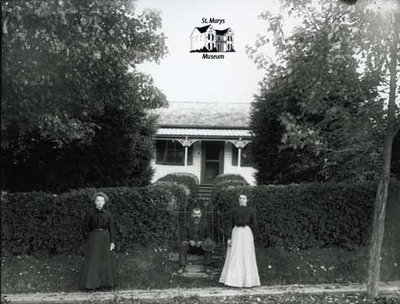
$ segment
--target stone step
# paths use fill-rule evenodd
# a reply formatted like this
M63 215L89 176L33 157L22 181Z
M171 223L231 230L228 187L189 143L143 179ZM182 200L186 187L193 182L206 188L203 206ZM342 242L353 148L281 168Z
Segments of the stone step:
M197 195L193 197L194 200L198 200L203 199L209 200L211 197L211 195L203 194L201 195Z
M203 191L207 192L211 192L213 188L211 187L199 187L198 190L198 192L202 192Z
M204 279L211 278L212 278L217 274L215 273L207 274L203 272L198 273L194 273L186 272L182 274L179 275L186 278Z
M204 267L203 265L195 264L187 264L185 268L186 270L186 272L191 273L199 273L203 272Z
M204 203L210 204L210 198L199 198L195 199L195 202L198 204L206 204Z
M201 264L203 261L203 257L202 255L188 254L187 257L187 263L197 264ZM179 256L178 252L170 252L169 255L169 260L175 262L179 261ZM212 254L211 258L213 259L211 260L219 260L223 258L223 257L218 255Z
M203 192L202 193L198 193L194 196L193 197L194 199L199 198L204 198L202 197L206 198L210 198L211 197L211 193Z
M211 195L212 191L210 188L210 190L206 189L200 189L196 194L196 195L200 195L204 194Z
M207 199L208 201L211 197L211 193L203 193L201 194L196 194L193 196L192 196L191 200Z
M203 257L202 255L188 254L187 257L187 262L201 262L203 261ZM169 260L172 261L179 261L179 253L177 252L170 252L169 255Z
M189 264L185 266L185 270L186 271L181 274L180 274L176 272L175 274L186 278L212 278L215 276L220 275L220 270L215 268L210 268L211 272L209 273L205 273L204 270L204 266L202 265L193 264Z
M202 193L197 193L194 197L194 198L205 197L211 197L211 193L207 192L200 192Z

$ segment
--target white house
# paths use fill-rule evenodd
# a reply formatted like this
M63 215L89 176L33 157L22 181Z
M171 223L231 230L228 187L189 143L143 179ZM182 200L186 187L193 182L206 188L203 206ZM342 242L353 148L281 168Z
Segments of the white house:
M201 50L205 48L209 51L215 50L216 48L217 52L221 52L234 51L233 39L234 35L232 29L228 28L223 30L217 30L211 25L201 27L195 27L190 36L191 44L191 51Z
M250 151L252 147L252 139L249 128L250 103L216 103L194 102L170 102L169 107L161 110L159 114L158 129L155 141L156 150L151 164L155 171L153 182L171 172L186 172L194 174L199 178L201 184L211 184L217 175L225 173L241 174L251 185L255 184L255 169Z
M234 47L233 40L234 35L232 29L230 28L226 28L228 29L220 30L216 30L216 39L217 51L220 52L234 51Z

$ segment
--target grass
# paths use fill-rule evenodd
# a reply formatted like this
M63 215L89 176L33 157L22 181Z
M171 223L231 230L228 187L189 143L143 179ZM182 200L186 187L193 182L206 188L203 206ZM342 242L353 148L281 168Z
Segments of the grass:
M291 294L287 295L273 296L248 296L230 297L210 298L188 297L190 298L177 297L170 299L161 300L157 299L153 300L124 300L116 299L110 303L137 304L215 304L219 303L230 304L307 304L386 304L400 304L400 299L392 296L378 298L372 301L368 300L364 295L313 295ZM86 304L92 304L90 301Z
M367 277L368 255L368 249L363 247L353 251L349 251L344 249L333 248L306 250L301 250L292 252L288 252L283 249L277 248L260 250L257 256L260 278L264 285L307 284L338 283L355 282L359 283L365 282ZM383 253L382 257L381 272L381 280L386 281L400 280L400 256L395 256L391 254Z
M315 304L400 304L400 298L395 296L385 296L377 298L373 300L368 300L365 295L360 294L344 295L328 295L326 294L318 295L292 294L265 296L245 296L225 297L203 298L196 296L186 297L177 297L169 299L133 300L135 299L124 299L116 297L111 300L102 300L101 304L217 304L221 303L232 304ZM80 302L80 304L95 304L99 303L99 299ZM9 303L5 298L4 303Z
M302 250L291 252L278 248L257 248L257 256L260 278L263 285L307 284L330 283L365 282L367 275L368 249L363 248L351 251L335 248L312 250ZM84 258L80 256L65 256L59 255L54 257L42 256L3 256L1 263L1 293L52 292L61 291L65 292L78 291L79 271ZM152 289L182 287L200 287L221 286L218 282L218 277L211 279L191 279L179 277L173 275L177 268L177 263L167 260L168 252L151 248L137 248L137 250L116 254L118 281L117 289ZM400 280L400 259L399 255L384 253L382 258L381 281ZM223 258L213 264L218 269L222 269Z

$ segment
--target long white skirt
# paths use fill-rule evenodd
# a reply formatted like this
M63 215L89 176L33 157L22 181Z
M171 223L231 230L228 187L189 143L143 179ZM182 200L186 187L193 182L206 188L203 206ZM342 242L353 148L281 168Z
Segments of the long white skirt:
M219 282L229 286L238 287L249 287L260 286L260 282L256 259L253 234L251 230L248 226L244 227L239 227L235 226L232 231L231 241L231 246L228 248L224 265L219 281Z

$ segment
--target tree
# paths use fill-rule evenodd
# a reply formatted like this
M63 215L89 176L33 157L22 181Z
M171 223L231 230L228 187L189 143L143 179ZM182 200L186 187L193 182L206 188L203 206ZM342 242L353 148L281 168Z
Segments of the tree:
M391 173L393 177L399 180L400 180L400 132L398 132L394 139L393 143L392 154L392 160Z
M273 43L277 51L277 64L269 62L262 53L250 48L250 52L261 67L267 68L268 81L282 78L287 80L288 84L295 83L300 90L300 114L283 113L278 119L285 129L282 140L286 144L294 148L310 145L318 149L329 149L329 138L346 131L351 149L355 148L353 141L359 139L364 133L368 136L378 134L381 141L380 150L382 170L379 175L371 239L368 282L368 294L372 298L377 295L380 270L380 257L389 184L392 145L400 126L399 106L395 103L399 92L396 88L398 76L399 36L400 10L388 1L359 1L355 7L328 1L318 1L317 7L315 1L304 0L300 1L285 0L283 7L301 21L300 30L285 38L282 17L264 13L263 17L269 21L270 29L274 33ZM306 53L312 49L308 43L312 44L316 37L326 29L331 28L325 32L326 41L320 45L325 46L330 56L321 56L320 61L329 59L333 60L346 58L355 65L356 71L362 70L359 76L353 77L356 91L350 99L348 94L337 94L336 103L329 103L332 89L342 88L336 84L340 82L339 73L332 79L329 61L321 66L318 59L309 65L309 77L306 79L297 72L305 70L293 65L296 52ZM335 121L341 125L326 133L326 126ZM261 37L257 42L258 49L269 40L265 37ZM354 72L354 68L347 66L343 73ZM381 12L388 7L392 11L386 16ZM304 58L298 62L301 67L308 62ZM309 114L317 116L317 120L309 120ZM344 43L348 44L347 51L343 52ZM329 78L328 82L320 81L323 77ZM304 43L299 43L298 37L302 37ZM371 8L373 4L377 5L378 10ZM317 70L321 68L326 68L321 73ZM354 100L359 106L354 107ZM384 97L388 92L388 99ZM342 149L347 146L341 144Z
M368 293L371 298L376 297L379 289L378 285L380 274L380 264L382 243L384 234L386 207L388 196L390 179L392 152L393 141L400 129L400 122L399 109L396 103L396 88L398 77L398 66L400 47L400 31L398 26L400 23L400 5L398 5L396 13L393 11L390 17L389 29L386 37L390 38L386 44L388 51L385 57L387 64L386 70L389 69L389 98L387 108L387 125L386 123L383 151L383 164L375 201L375 207L371 240L370 254L368 274ZM371 16L375 18L376 13Z
M136 65L147 60L160 60L166 53L165 38L158 30L162 24L159 15L152 11L146 11L140 15L136 14L130 1L124 0L42 1L38 0L28 1L17 0L2 2L2 132L2 152L12 157L6 160L11 166L25 163L30 156L30 151L40 142L61 154L60 148L74 145L87 150L95 136L101 130L108 111L118 112L135 119L149 130L140 132L149 139L156 132L147 111L162 106L166 103L165 96L154 86L151 78L136 71ZM132 145L139 144L140 136L132 136ZM136 159L142 156L133 154L129 157ZM148 166L148 156L143 160ZM152 153L148 146L147 154ZM109 166L109 162L102 165Z
M284 126L280 123L279 118L280 113L291 111L293 114L296 110L296 96L290 97L292 93L284 83L277 85L272 89L265 92L261 95L257 96L252 108L250 126L254 135L254 148L253 152L257 171L256 178L258 184L286 184L296 182L301 182L314 181L322 179L320 162L313 150L308 147L296 149L284 147L282 143L282 137L285 132Z
M302 20L303 24L290 36L285 36L283 17L266 14L262 16L269 21L269 30L274 33L273 43L279 55L273 60L266 58L260 49L271 38L263 36L257 41L256 48L248 48L249 55L262 67L266 69L266 76L262 84L261 94L257 96L253 111L251 125L255 135L256 149L256 161L259 170L259 183L272 182L261 175L270 174L280 183L316 180L323 181L346 180L360 180L371 178L378 165L380 132L373 120L365 119L364 113L372 110L370 104L378 94L376 87L371 81L378 81L373 77L360 75L354 49L352 28L347 24L342 24L336 20L345 13L343 9L326 3L320 12L312 8ZM377 119L381 119L382 111L379 107L374 107ZM272 171L267 166L271 162L277 166L277 172ZM266 161L270 155L273 161Z

